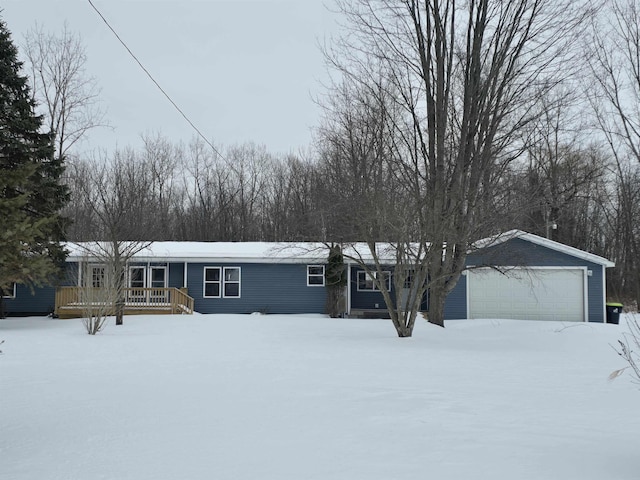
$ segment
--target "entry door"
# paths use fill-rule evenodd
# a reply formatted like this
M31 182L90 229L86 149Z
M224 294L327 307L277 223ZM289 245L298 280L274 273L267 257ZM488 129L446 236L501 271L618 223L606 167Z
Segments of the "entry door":
M131 266L129 269L129 288L130 288L128 297L129 301L135 302L139 302L144 300L145 296L146 276L146 268L143 266Z
M151 296L155 299L164 299L166 295L165 289L167 284L167 268L164 266L151 266L149 270L150 270L150 277L149 286L152 290L151 291Z

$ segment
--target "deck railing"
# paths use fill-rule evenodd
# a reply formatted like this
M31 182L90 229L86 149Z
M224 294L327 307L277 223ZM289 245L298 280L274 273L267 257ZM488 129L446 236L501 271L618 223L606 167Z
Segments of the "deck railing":
M125 304L125 310L149 313L171 311L171 313L193 313L194 305L194 299L185 292L179 289L171 287L172 288L123 288L123 296ZM57 287L55 301L55 313L59 315L65 310L88 311L97 307L105 308L110 313L114 310L117 299L116 291L112 289L85 287Z

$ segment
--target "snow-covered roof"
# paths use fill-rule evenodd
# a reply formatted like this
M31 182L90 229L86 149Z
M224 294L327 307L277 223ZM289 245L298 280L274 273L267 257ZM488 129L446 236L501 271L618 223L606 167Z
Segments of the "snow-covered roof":
M181 261L198 262L211 261L232 262L249 261L257 263L268 263L281 261L306 262L324 262L328 255L328 248L323 243L247 242L193 242L159 241L146 243L123 242L122 250L129 248L135 252L132 257L136 260L145 261ZM111 248L107 242L85 242L83 243L67 243L69 261L75 261L103 253Z
M602 257L561 243L520 230L514 229L496 236L483 239L474 243L474 249L491 247L515 238L519 238L544 247L594 263L608 267L614 267L615 263Z
M320 242L193 242L159 241L146 243L122 242L122 248L135 251L132 258L139 261L209 262L213 261L224 262L282 263L324 263L328 256L328 246ZM614 263L600 256L519 230L512 230L503 234L478 241L473 244L473 250L498 245L514 238L520 238L551 249L607 267L614 267ZM88 242L84 243L66 243L69 253L68 261L76 261L93 256L99 256L110 249L110 244L105 242ZM343 249L347 263L349 257L360 258L365 261L373 260L369 248L365 243L349 243L344 245ZM388 243L379 243L376 247L380 260L386 263L395 263L394 249Z

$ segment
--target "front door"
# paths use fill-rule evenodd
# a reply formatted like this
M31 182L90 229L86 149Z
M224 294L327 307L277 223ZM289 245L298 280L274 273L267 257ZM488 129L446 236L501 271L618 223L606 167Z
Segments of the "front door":
M135 302L139 302L144 301L146 295L144 290L146 281L146 268L143 266L131 266L129 269L129 289L128 301Z
M166 294L167 278L167 268L164 266L150 266L150 279L149 286L151 289L151 296L154 302L161 302L165 301Z

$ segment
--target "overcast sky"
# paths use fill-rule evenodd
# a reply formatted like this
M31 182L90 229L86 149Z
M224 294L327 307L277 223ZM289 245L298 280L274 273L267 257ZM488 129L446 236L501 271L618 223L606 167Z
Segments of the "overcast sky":
M312 137L311 129L318 123L319 111L312 98L322 92L321 82L327 75L319 45L336 31L335 16L329 12L322 0L277 1L215 0L94 0L94 3L143 64L206 137L219 146L251 141L265 145L271 153L294 152L309 145ZM103 149L111 152L117 147L140 146L140 134L159 132L173 141L189 141L196 134L129 55L86 0L3 0L1 14L19 47L24 43L24 34L38 23L47 31L60 32L66 20L69 31L80 33L88 55L87 72L96 78L101 89L102 105L107 111L107 119L113 128L95 130L80 148L84 150Z

